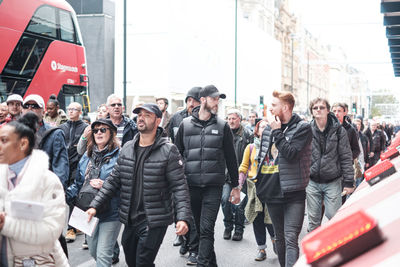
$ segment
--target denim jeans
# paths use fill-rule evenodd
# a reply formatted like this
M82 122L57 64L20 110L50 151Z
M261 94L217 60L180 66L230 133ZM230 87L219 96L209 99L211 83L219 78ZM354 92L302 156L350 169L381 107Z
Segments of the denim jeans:
M120 221L111 221L109 222L99 222L92 236L93 237L87 236L87 241L89 249L91 255L96 261L96 267L107 267L111 266L114 248L117 239L120 231L121 225Z
M135 226L131 225L125 225L121 241L124 250L126 263L130 267L154 267L154 261L161 245L167 229L167 226L151 228L148 227L147 221L145 221Z
M216 257L214 249L214 229L220 205L222 193L222 186L209 186L207 187L191 187L189 188L191 200L191 205L197 231L199 235L199 240L198 267L203 266L207 266L212 267L217 266Z
M238 205L232 204L229 200L230 195L232 188L229 183L225 183L223 187L221 202L222 209L224 216L224 225L226 230L232 231L235 227L235 232L243 233L244 229L244 219L245 221L244 209L247 203L247 195Z
M322 202L325 207L325 214L329 220L336 214L337 210L341 207L342 203L342 199L341 195L342 191L342 184L341 179L337 179L333 181L325 184L321 183L317 183L311 180L310 180L308 185L306 189L307 207L308 221L309 219L308 231L312 231L321 225L321 221L323 217L322 210Z
M254 219L253 224L253 229L255 237L258 247L258 249L264 249L267 247L266 244L266 228L271 238L275 238L275 234L274 229L272 224L265 224L264 222L265 214L263 210L262 212L258 213L256 218Z
M275 232L276 244L280 266L293 266L296 262L299 256L299 252L298 237L301 231L304 219L305 201L295 201L293 202L287 202L283 204L275 204L267 203L267 207L272 221Z

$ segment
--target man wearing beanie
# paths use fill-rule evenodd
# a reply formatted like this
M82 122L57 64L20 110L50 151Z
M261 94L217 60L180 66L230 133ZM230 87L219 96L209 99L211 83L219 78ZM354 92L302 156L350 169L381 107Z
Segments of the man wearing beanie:
M185 99L186 107L185 109L174 114L171 118L169 124L168 134L171 139L172 142L175 143L175 137L178 130L180 124L183 120L185 118L191 115L192 113L193 108L194 108L200 105L200 101L199 94L201 87L193 87L193 88L189 90Z
M193 108L194 108L200 105L200 101L199 94L201 87L192 87L188 92L185 99L186 107L184 110L176 112L171 118L169 123L168 134L174 144L175 142L175 137L180 125L184 118L191 116ZM183 236L177 236L173 244L175 246L181 246L179 253L184 256L189 251L189 255L187 265L197 265L198 243L199 242L197 232L193 220L189 222L189 230L185 237L185 241Z

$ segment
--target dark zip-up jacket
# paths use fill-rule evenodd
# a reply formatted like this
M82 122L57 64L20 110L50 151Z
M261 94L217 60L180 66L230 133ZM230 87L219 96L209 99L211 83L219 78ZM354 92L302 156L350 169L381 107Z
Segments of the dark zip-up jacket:
M57 127L53 129L48 123L42 123L42 124L37 133L38 148L46 152L49 157L49 162L50 170L54 172L59 178L65 190L67 189L69 178L69 164L67 148L66 147L64 134L62 130Z
M328 183L338 179L343 179L345 187L354 187L354 174L352 154L346 130L342 127L340 123L333 113L329 113L328 116L327 128L322 133L318 128L314 119L311 123L311 126L313 135L312 146L312 157L310 178L317 183Z
M175 137L178 131L180 125L184 118L190 116L186 108L184 110L177 112L174 114L172 116L169 122L168 135L171 139L172 142L175 143Z
M125 123L122 140L121 147L124 146L127 142L132 140L138 132L137 126L135 122L132 120L124 116L123 115L123 119Z
M257 159L259 163L257 173L258 176L261 172L261 168L272 145L274 142L279 152L278 155L280 184L282 192L285 193L304 190L308 184L309 180L311 160L311 149L312 133L310 124L302 120L297 114L293 113L292 117L289 122L285 130L279 129L272 130L269 124L264 130L261 140L260 151Z
M232 187L238 186L238 166L233 143L233 134L227 122L214 115L207 121L203 121L199 119L198 115L200 107L193 108L192 116L184 119L179 128L175 141L178 148L185 161L185 174L187 178L189 186L203 187L208 186L222 186L225 182L225 169L226 167L231 178Z
M352 158L353 160L357 158L361 152L358 140L359 137L358 136L357 130L353 127L351 123L350 124L346 118L347 116L343 119L343 123L342 125L346 130L348 137L350 146L352 153Z
M70 166L72 168L76 168L77 165L81 157L78 153L77 150L77 145L85 129L88 125L88 124L81 120L75 121L68 120L66 123L60 125L59 128L64 131L65 138L65 142L67 147Z
M192 216L190 206L190 198L187 183L184 175L183 164L181 157L175 145L169 142L166 137L162 137L163 129L158 127L155 141L148 155L144 161L143 174L143 203L149 228L165 226L171 224L174 220L174 208L176 211L176 221L182 220L188 222ZM137 134L134 139L122 147L117 163L90 206L97 209L106 201L110 199L120 190L120 194L121 202L119 214L120 221L125 224L129 223L130 210L133 205L132 203L135 181L135 168L136 160L135 145L138 145L140 134Z
M239 167L242 162L242 161L245 149L246 148L248 144L250 144L254 142L254 137L251 131L242 125L240 125L236 133L233 133L233 136L234 148L237 160L237 161ZM230 182L230 177L228 173L226 175L227 182Z

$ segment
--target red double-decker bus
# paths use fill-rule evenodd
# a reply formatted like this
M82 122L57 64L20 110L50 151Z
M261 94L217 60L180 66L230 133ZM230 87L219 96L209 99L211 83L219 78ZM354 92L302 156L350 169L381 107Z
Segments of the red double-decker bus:
M86 112L90 111L88 95L88 80L86 64L85 50L82 43L82 39L74 10L65 0L0 0L0 96L1 102L5 101L9 94L19 94L23 96L31 94L40 94L46 102L51 94L57 95L62 109L70 103L75 101L82 103Z

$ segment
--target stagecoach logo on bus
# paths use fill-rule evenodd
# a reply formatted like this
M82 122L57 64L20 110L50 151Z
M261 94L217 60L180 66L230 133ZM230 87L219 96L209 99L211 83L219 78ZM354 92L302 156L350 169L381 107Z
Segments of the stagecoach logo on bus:
M53 60L51 63L51 68L53 71L60 70L64 72L66 71L73 72L77 73L78 72L78 68L76 67L69 66L65 65L60 64L62 63L57 63L57 62Z

